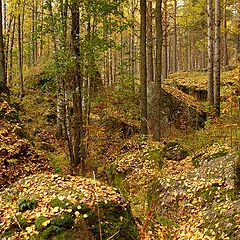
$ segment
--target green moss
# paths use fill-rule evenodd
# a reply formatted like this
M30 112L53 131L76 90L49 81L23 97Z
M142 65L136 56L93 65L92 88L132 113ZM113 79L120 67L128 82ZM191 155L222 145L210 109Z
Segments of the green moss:
M44 228L42 224L44 222L48 219L47 218L41 215L41 216L38 217L35 221L35 225L37 230L43 230Z
M209 198L213 199L212 198L215 194L215 193L218 189L218 185L212 185L212 186L206 189L201 190L200 192L200 196L205 199L209 199Z
M149 148L147 152L148 153L144 155L144 159L147 159L155 162L156 164L157 162L157 167L161 169L162 169L162 168L164 164L162 153L162 151L158 148Z
M1 239L2 238L6 238L7 239L14 235L16 231L16 229L12 228L11 228L7 230L3 233L3 235L0 234Z
M45 227L41 224L47 220L47 218L43 216L40 216L36 219L35 224L36 228L40 233L40 235L38 237L38 239L48 239L52 236L56 236L67 229L69 229L74 226L74 218L72 214L68 213L64 213L60 215L53 217L50 222L48 226L46 227Z
M51 236L55 236L56 235L62 231L62 229L56 226L52 225L50 225L50 226L43 230L40 235L39 238L41 240L51 239L50 238Z
M196 168L200 166L200 159L197 157L193 157L192 159L192 163L195 168L196 166Z
M51 207L55 208L54 207L66 208L72 205L72 203L65 199L64 200L60 200L57 196L56 198L52 199L50 203Z
M155 219L156 219L157 222L163 226L169 226L180 227L170 219L166 217L162 216L158 216L158 214Z
M23 227L23 229L26 228L28 225L29 227L29 224L26 219L21 215L23 214L21 214L16 217L18 222L22 229Z
M24 199L20 199L17 205L18 211L21 212L26 212L24 211L35 209L37 205L37 203L36 199L30 199L22 198Z
M74 218L72 214L68 213L62 213L61 215L53 217L51 220L51 225L53 225L60 228L69 228L73 226L74 224Z
M220 151L212 154L208 157L208 159L209 161L214 159L222 157L226 155L228 155L226 154L228 153L223 150Z
M5 120L12 121L19 121L19 116L17 112L13 111L9 112L8 114L6 114L5 118L7 119Z
M113 163L106 168L106 172L109 178L109 184L119 189L119 190L123 196L127 198L128 194L128 192L123 183L125 181L123 181L126 177L128 173L126 172L119 172L117 171L117 167L116 163Z
M77 238L78 237L74 234L73 230L65 230L63 231L62 231L58 234L56 236L56 240L67 240L65 239L70 240L76 240Z
M162 151L163 158L164 157L168 159L175 160L181 160L185 158L189 155L187 150L186 150L182 147L178 141L169 141L164 147Z
M109 203L108 204L104 203L99 203L99 209L100 217L102 225L100 226L102 227L103 239L107 239L113 236L114 234L115 238L113 239L124 240L133 240L138 239L138 233L137 228L129 207L126 208L120 205L113 204ZM98 225L96 222L95 227L95 231L97 240L99 236L98 229Z

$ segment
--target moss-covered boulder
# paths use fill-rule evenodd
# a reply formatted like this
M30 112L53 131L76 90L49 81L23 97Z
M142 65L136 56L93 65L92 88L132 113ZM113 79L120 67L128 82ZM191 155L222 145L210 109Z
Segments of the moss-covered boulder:
M195 153L192 159L193 166L197 167L201 166L206 163L218 158L225 156L231 151L231 147L225 145L214 144L210 146Z
M129 203L114 189L110 187L102 185L99 181L80 177L39 174L27 177L17 182L0 193L0 217L1 221L0 238L5 239L11 238L12 239L66 239L71 240L80 239L84 240L105 239L134 240L138 239L138 231L130 209Z
M170 160L174 160L179 161L184 159L189 155L187 151L187 150L184 149L178 141L171 141L167 143L166 144L162 151L163 157Z

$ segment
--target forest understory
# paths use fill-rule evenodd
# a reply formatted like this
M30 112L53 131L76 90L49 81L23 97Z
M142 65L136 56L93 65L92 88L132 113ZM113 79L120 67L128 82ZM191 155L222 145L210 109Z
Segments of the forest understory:
M218 118L210 115L205 95L207 74L201 71L181 72L169 75L163 86L166 92L167 105L179 103L181 114L173 116L179 121L165 122L161 141L157 142L148 137L139 134L140 124L139 95L123 89L102 92L92 100L92 106L86 141L87 147L86 170L85 175L78 174L71 176L70 161L65 137L56 138L56 97L45 90L49 85L43 85L38 74L30 76L25 83L28 87L20 103L13 85L10 103L1 97L0 106L0 185L0 239L9 239L137 239L240 239L240 125L239 96L233 95L240 86L240 68L224 72L222 76L222 115ZM196 120L204 112L208 113L205 117L204 124ZM169 117L168 108L164 113ZM184 108L189 115L184 115ZM39 70L33 69L35 73ZM191 124L194 119L195 124Z

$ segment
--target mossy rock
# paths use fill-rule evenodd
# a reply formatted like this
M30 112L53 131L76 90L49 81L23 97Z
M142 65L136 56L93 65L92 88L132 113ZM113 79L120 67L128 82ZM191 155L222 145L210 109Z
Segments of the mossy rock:
M184 149L178 141L170 141L172 142L168 142L164 147L162 151L163 157L170 160L174 160L179 161L184 159L189 155L187 151L187 150Z
M23 239L26 235L29 239L42 240L48 239L51 240L61 240L65 239L72 240L93 240L104 239L133 240L138 239L138 232L136 224L131 212L130 204L114 189L110 187L102 185L99 181L85 178L68 176L62 176L55 174L40 174L27 177L14 184L10 187L0 193L0 209L4 209L1 216L4 220L9 218L9 212L15 211L18 217L18 221L5 221L2 227L4 233L0 235L0 239L11 236L15 239ZM35 197L29 198L30 194Z

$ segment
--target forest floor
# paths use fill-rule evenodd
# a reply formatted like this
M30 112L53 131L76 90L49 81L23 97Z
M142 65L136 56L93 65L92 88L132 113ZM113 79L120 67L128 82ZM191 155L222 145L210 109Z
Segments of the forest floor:
M122 90L118 90L98 96L93 102L88 142L89 150L87 162L88 169L87 177L94 178L119 189L120 193L130 201L133 214L139 228L141 240L146 239L240 239L240 233L240 165L239 161L240 137L240 124L239 107L236 100L235 90L239 89L240 81L239 69L223 72L222 85L222 116L218 119L208 117L204 128L198 131L193 130L189 132L172 132L159 143L139 136L139 95ZM4 176L4 168L0 168L0 177L8 184L26 175L42 172L53 172L64 175L69 174L69 162L65 142L55 138L55 97L43 88L39 88L38 79L30 79L28 83L28 89L21 105L10 107L1 102L0 113L9 113L15 116L19 113L19 118L8 123L1 121L0 136L5 145L0 147L1 165L15 166L7 172L8 177ZM165 83L196 97L200 91L200 98L204 98L204 89L206 89L206 72L181 72L171 75ZM20 156L24 165L17 165ZM206 109L206 102L201 103Z

